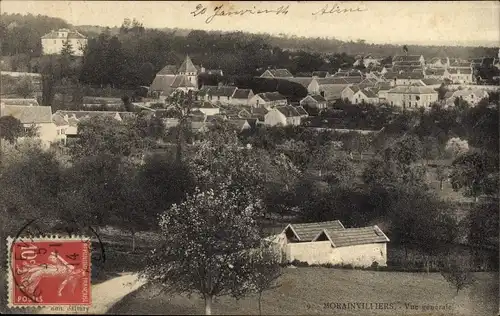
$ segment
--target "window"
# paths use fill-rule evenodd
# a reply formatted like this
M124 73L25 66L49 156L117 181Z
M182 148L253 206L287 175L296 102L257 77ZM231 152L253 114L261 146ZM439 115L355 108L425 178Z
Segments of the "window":
M415 96L415 98L418 102L420 100L420 96Z
M227 100L230 100L230 96L227 96Z
M217 100L220 101L220 96L217 96Z

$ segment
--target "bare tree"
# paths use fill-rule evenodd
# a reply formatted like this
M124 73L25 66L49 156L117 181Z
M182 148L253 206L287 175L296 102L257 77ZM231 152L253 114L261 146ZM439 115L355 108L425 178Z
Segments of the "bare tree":
M470 265L466 261L460 260L460 258L453 256L454 257L446 258L443 262L440 271L441 274L445 279L448 282L456 289L456 293L458 296L459 291L468 287L474 283L474 279Z

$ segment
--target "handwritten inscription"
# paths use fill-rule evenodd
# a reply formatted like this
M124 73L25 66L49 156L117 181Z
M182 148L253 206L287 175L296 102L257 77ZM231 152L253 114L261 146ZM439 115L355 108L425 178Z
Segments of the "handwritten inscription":
M207 16L204 23L209 24L217 17L224 17L252 15L259 15L270 14L278 16L281 15L286 15L289 13L290 5L282 5L276 8L266 9L261 9L254 5L252 9L233 9L226 7L222 4L210 9L199 3L190 14L194 17L201 16ZM312 15L342 14L361 12L368 11L359 7L349 8L344 8L337 4L328 4L328 3L317 11L313 12Z
M274 9L260 9L255 6L251 9L247 9L233 10L224 7L224 5L220 5L215 7L212 12L207 12L207 7L200 4L198 4L195 9L191 13L195 18L196 16L209 14L205 21L206 25L207 24L211 23L216 17L233 16L256 15L267 14L284 15L288 14L289 5L283 5L278 7Z
M368 11L365 9L363 9L359 7L353 8L343 8L341 7L337 4L329 5L331 4L327 4L317 12L313 12L312 15L316 15L335 14L341 14L359 12Z

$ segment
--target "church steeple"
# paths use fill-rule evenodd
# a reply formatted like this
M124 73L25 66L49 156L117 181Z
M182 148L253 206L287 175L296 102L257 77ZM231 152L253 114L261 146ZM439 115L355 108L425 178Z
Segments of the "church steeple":
M189 56L190 55L186 55L186 57L182 64L181 65L178 71L179 74L188 75L196 75L198 70L197 70Z

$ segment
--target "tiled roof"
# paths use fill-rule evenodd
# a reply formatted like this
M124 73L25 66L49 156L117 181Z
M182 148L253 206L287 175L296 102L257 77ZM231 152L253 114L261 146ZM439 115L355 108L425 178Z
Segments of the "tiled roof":
M453 91L452 97L463 97L471 95L469 94L474 94L476 97L477 98L481 99L482 98L488 97L488 93L486 91L478 89L467 89L465 90L458 90L454 92Z
M421 81L426 85L434 85L441 84L442 82L441 80L435 79L422 79Z
M342 78L345 79L348 83L353 84L359 83L363 81L363 78L361 77L346 77Z
M300 116L300 115L296 108L292 106L288 105L284 106L275 107L277 108L275 109L282 113L285 117L293 117Z
M253 90L250 89L237 89L234 93L232 97L235 99L248 99Z
M451 74L472 74L472 69L468 68L448 68L448 72Z
M393 57L393 62L411 61L419 61L421 56L419 55L398 55Z
M37 100L35 99L28 99L10 98L1 98L0 101L1 104L8 105L27 106L39 106L39 104Z
M189 80L188 76L184 75L177 75L171 85L172 88L187 87L195 87L191 81Z
M106 116L114 118L118 115L122 119L126 116L136 115L133 113L127 112L105 111L71 111L59 110L53 115L59 115L63 117L67 116L69 120L69 118L73 118L79 120L87 118L91 118L99 116Z
M423 79L424 77L423 73L409 72L405 73L397 74L395 78L398 79Z
M284 78L293 77L293 76L289 70L285 69L269 69L265 71L268 71L271 75L272 77L279 78Z
M362 89L361 92L362 93L369 98L376 98L379 96L370 89Z
M160 70L157 74L158 75L173 75L177 74L177 66L175 65L166 65L165 67Z
M335 84L340 85L349 84L349 82L343 78L330 77L326 78L322 78L316 79L319 85L333 85Z
M295 109L298 113L298 114L302 116L302 115L307 116L309 115L307 111L301 106L296 106Z
M198 70L194 65L192 61L188 55L186 55L186 57L182 64L181 65L178 70L178 73L197 73L198 71Z
M375 225L371 227L353 228L348 228L341 230L333 230L325 229L326 232L331 240L334 247L345 247L349 246L376 243L385 243L390 241L388 237L381 231L379 227Z
M153 81L150 89L153 91L162 91L169 92L173 89L171 87L176 77L175 75L156 75L156 76Z
M326 100L323 96L319 95L310 95L307 97L310 97L314 99L315 101L320 102L326 102Z
M265 101L270 102L268 101L273 101L286 100L286 97L277 92L266 92L262 93L257 94Z
M325 78L328 74L328 72L326 71L313 71L312 76L321 78Z
M445 72L445 69L441 68L437 69L426 69L425 72L426 75L430 75L443 76Z
M12 116L17 119L23 124L44 123L52 123L52 111L50 106L35 106L1 105L1 116Z
M287 81L294 82L300 84L304 87L307 88L312 81L314 79L311 77L296 77L292 78L286 78Z
M222 96L231 97L235 91L236 91L237 87L231 86L217 86L219 87L213 87L209 89L208 94L214 96Z
M341 222L337 220L333 221L329 221L310 223L294 224L290 224L284 229L283 234L289 229L299 238L299 241L308 242L312 241L315 237L325 229L331 231L343 230L345 229Z
M237 130L241 131L245 125L246 124L248 124L247 120L243 119L231 119L233 120L229 120L228 123L235 127Z
M322 85L320 89L324 92L325 99L329 100L340 99L342 91L350 84L330 84L328 85Z
M266 108L262 107L255 107L257 108L253 108L251 111L252 118L257 118L262 121L264 120L264 116L269 112Z
M426 86L398 86L388 91L388 93L396 93L409 94L407 93L416 94L432 94L437 93L434 89Z
M275 77L294 77L288 69L271 69L269 70L273 75Z
M54 30L46 34L41 37L43 39L50 39L69 38L84 39L87 37L75 30L64 29L60 29L56 31ZM60 36L61 32L62 33L66 33L68 35L65 37Z
M390 83L386 82L380 82L376 84L375 87L380 90L390 90L392 88Z

